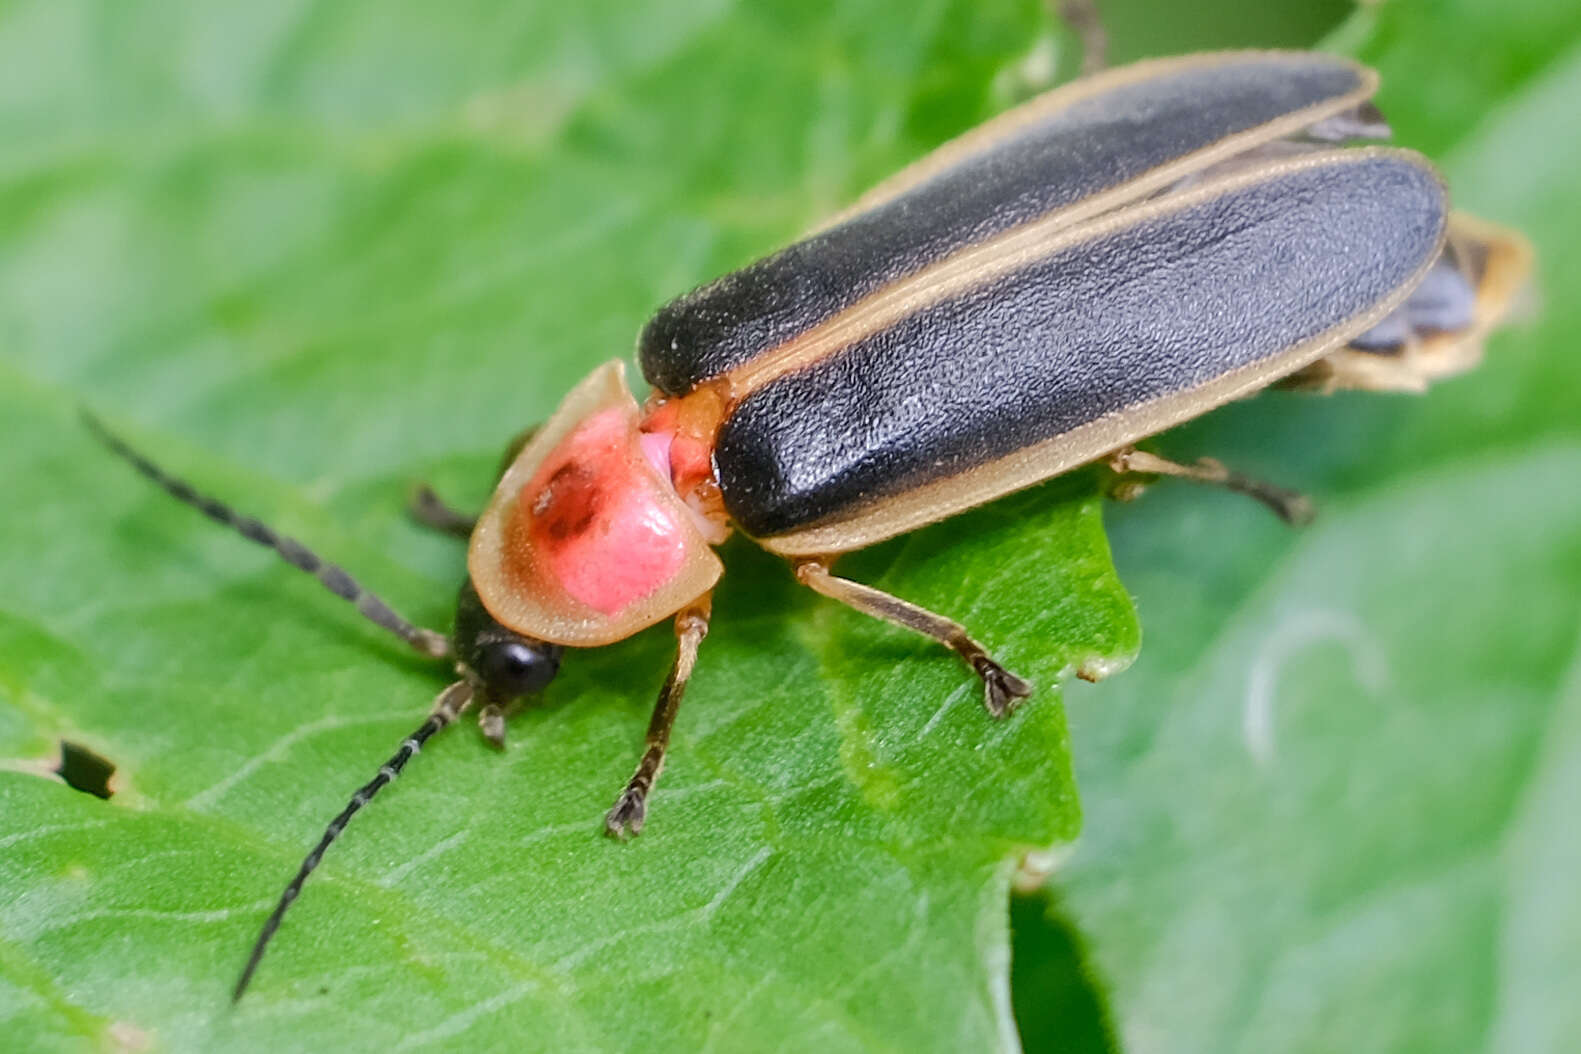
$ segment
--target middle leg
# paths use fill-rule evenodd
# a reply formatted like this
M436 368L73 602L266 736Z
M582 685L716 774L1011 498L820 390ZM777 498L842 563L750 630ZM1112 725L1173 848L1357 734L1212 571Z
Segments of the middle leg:
M871 587L832 575L824 562L808 560L795 564L795 575L800 582L817 592L861 612L932 638L957 653L983 681L985 709L996 718L1007 717L1022 700L1031 694L1032 685L1003 667L955 621Z

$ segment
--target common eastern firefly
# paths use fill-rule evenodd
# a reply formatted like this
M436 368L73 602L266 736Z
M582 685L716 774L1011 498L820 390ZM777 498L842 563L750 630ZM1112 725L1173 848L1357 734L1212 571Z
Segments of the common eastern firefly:
M90 418L99 438L169 493L310 573L376 623L455 671L426 718L326 829L268 916L234 991L239 999L288 907L351 817L398 774L429 738L475 705L486 736L503 743L506 707L548 685L568 648L600 647L672 618L679 645L634 773L603 821L612 836L637 835L709 620L711 592L724 570L713 549L735 529L789 561L799 582L854 609L932 638L958 654L981 681L987 713L1003 719L1033 690L952 619L832 573L833 559L1090 463L1106 463L1123 483L1165 474L1224 485L1256 497L1293 522L1307 515L1302 497L1206 461L1181 465L1134 446L1171 426L1269 386L1410 390L1471 367L1526 276L1530 253L1517 233L1451 213L1442 180L1420 154L1373 144L1389 131L1370 102L1377 75L1345 58L1306 52L1227 52L1150 61L1089 76L1036 98L938 148L793 245L662 306L640 334L637 357L652 392L639 404L618 361L599 367L509 456L490 503L474 521L423 489L413 511L426 523L468 538L468 572L450 635L415 626L311 550L175 479Z

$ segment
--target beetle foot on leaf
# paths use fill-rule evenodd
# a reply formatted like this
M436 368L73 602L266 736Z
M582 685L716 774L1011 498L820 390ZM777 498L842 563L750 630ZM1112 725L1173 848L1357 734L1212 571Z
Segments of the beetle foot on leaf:
M1147 488L1146 484L1138 480L1122 478L1113 482L1108 489L1107 496L1112 500L1123 503L1128 503L1136 500L1141 497Z
M506 744L505 715L503 708L495 704L488 704L481 709L478 718L479 726L484 735L494 747L503 750Z
M983 680L985 692L984 705L989 714L996 719L1004 719L1011 715L1021 702L1032 693L1033 685L985 656L972 661L973 668Z
M644 823L646 811L646 797L645 788L633 785L626 788L606 815L605 820L605 834L623 841L640 833Z

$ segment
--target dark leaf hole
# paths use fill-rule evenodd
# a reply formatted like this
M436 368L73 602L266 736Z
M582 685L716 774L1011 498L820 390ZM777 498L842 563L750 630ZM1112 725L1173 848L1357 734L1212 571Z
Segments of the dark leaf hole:
M67 785L77 790L107 800L113 795L110 782L117 768L114 764L85 747L63 739L60 743L60 761L55 771Z
M1083 939L1056 900L1046 889L1030 895L1014 895L1011 900L1012 954L1012 1005L1026 1054L1057 1051L1061 1054L1114 1054L1118 1049L1102 984L1093 976Z

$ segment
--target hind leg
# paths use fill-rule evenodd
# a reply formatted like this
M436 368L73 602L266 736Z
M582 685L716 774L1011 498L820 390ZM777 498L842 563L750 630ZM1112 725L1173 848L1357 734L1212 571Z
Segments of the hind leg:
M1170 476L1221 487L1253 498L1268 507L1287 524L1299 527L1310 522L1316 513L1313 504L1306 495L1233 471L1214 459L1204 458L1190 465L1173 462L1149 452L1128 448L1109 456L1109 468L1121 477L1113 495L1121 500L1131 500L1146 484L1134 476Z

